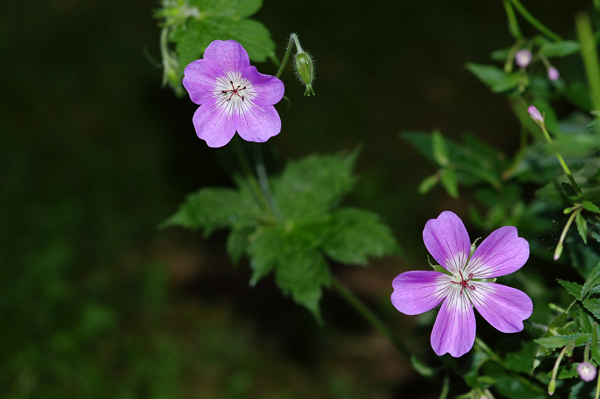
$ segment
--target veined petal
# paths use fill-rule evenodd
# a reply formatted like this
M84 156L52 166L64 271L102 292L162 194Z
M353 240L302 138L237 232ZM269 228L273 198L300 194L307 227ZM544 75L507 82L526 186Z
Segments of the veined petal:
M196 111L193 117L193 123L198 137L206 141L207 145L214 148L223 146L229 142L235 133L234 119L232 114L228 112L224 106L218 106L214 100L201 105Z
M431 344L434 351L439 357L448 352L452 357L459 357L470 351L474 344L476 328L474 311L471 303L465 293L461 294L461 290L450 290L449 295L443 303L436 319L431 336Z
M184 70L183 85L188 92L192 101L197 104L202 104L214 97L214 93L216 85L217 79L224 74L218 64L213 61L204 59L200 59L192 62Z
M473 282L474 290L468 290L473 304L484 319L501 332L508 333L518 332L523 330L523 321L531 316L533 308L532 301L526 294L519 290L511 287L493 283Z
M493 232L478 246L469 263L468 269L465 273L473 273L474 278L493 278L503 276L514 272L522 267L529 257L529 243L523 238L518 237L518 233L516 228L511 226L506 226L498 229Z
M245 69L242 74L242 78L248 81L252 86L252 88L255 92L252 98L253 103L260 105L273 105L279 102L282 98L284 94L284 85L282 81L276 77L259 73L254 65Z
M394 290L391 296L392 303L399 311L408 315L415 315L429 311L436 307L445 298L447 289L450 284L451 277L447 276L442 273L433 271L411 271L402 273L395 278L392 283Z
M427 222L423 232L423 239L426 247L429 252L438 263L452 273L457 275L467 263L470 252L470 240L466 229L461 219L455 213L448 211L444 211L439 215L437 219L431 219Z
M233 40L229 40L223 41L219 40L215 40L207 47L204 53L204 60L211 60L217 63L224 73L237 72L241 73L246 68L250 65L249 57L245 49L237 42Z
M277 135L281 130L281 120L275 108L271 105L255 105L250 101L243 103L243 107L233 116L236 129L242 138L247 141L260 142L265 142L271 137Z

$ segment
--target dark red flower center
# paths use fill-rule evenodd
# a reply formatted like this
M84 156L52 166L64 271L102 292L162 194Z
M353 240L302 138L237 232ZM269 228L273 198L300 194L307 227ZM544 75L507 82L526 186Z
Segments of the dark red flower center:
M473 278L473 274L471 273L469 274L467 279L464 278L461 271L459 271L460 277L461 277L461 281L459 282L451 281L451 283L461 285L461 290L460 294L462 295L464 289L467 288L474 290L475 290L475 286L467 284Z
M241 87L241 84L236 87L234 86L233 81L230 81L230 82L232 89L230 90L222 90L223 95L224 94L231 93L227 101L230 101L234 95L235 95L243 100L244 100L244 96L240 94L243 90L245 90L247 86Z

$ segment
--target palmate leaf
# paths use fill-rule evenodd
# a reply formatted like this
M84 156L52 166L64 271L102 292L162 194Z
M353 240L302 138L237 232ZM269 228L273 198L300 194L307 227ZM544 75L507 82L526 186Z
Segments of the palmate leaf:
M389 227L382 223L377 214L369 211L353 208L344 208L332 213L332 219L325 228L325 236L322 247L328 257L343 264L351 264L366 265L369 257L379 257L399 251L397 244Z
M358 151L356 150L351 153L341 153L323 156L311 155L297 161L290 161L280 177L273 182L273 192L284 219L296 221L303 220L311 220L327 214L338 205L342 198L350 192L354 185L356 179L352 172Z
M244 189L237 190L229 188L204 188L188 196L175 214L164 222L161 227L179 226L193 230L203 230L205 236L210 235L215 229L230 228L235 224L255 224L257 219L261 216L262 212L250 194Z
M252 61L263 62L270 57L275 57L275 44L271 38L269 30L259 21L246 18L257 12L262 6L262 0L188 0L187 2L179 1L174 5L170 2L164 5L164 9L157 12L157 16L171 22L165 22L168 27L168 41L175 45L175 52L178 68L176 72L179 82L181 82L184 68L191 62L200 58L208 45L215 40L236 40L244 47ZM174 22L168 18L171 14L180 15ZM170 79L169 82L174 86L174 80Z

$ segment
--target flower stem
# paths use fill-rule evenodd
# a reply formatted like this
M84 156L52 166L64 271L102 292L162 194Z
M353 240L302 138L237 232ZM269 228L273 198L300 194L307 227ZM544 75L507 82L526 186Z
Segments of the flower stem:
M560 365L560 363L566 352L569 346L565 346L561 351L555 363L552 374L551 380L548 387L548 393L549 395L553 395L555 390L557 373L558 373L558 369Z
M554 260L558 260L560 257L563 250L563 243L570 226L575 218L580 211L581 213L581 208L578 208L578 209L572 212L562 232L554 254Z
M302 51L298 38L296 34L292 33L290 36L286 50L283 60L280 65L279 69L276 75L275 76L279 79L281 75L286 66L294 44L295 44L298 51Z
M519 27L514 10L509 0L504 0L503 2L507 16L508 21L509 31L513 37L513 38L518 39L522 39L522 34Z
M364 304L364 302L339 280L333 276L332 281L332 286L335 291L368 322L378 331L389 339L398 351L407 357L410 356L410 352L404 343L398 337L394 335L382 320Z
M581 12L576 17L576 21L577 35L580 43L581 53L587 77L593 107L596 111L600 111L600 69L598 61L598 57L594 35L589 17L587 13ZM600 134L600 125L598 125L598 130Z
M560 36L552 31L544 25L538 20L521 4L519 0L510 0L514 6L516 10L520 13L522 17L526 19L528 22L542 33L546 35L552 39L556 41L561 41L562 39Z
M234 148L244 174L251 188L251 192L257 204L261 207L266 211L270 210L269 204L255 177L252 173L246 156L238 140L233 140L234 144ZM276 217L276 216L273 212L273 216Z
M563 158L561 154L556 150L554 150L556 156L559 162L559 163L569 179L580 200L583 200L583 194L581 190L575 180L569 168ZM545 124L543 124L539 127L541 127L543 133L546 140L550 144L552 144L552 140L546 128Z
M268 178L264 164L263 160L262 149L261 144L256 146L255 156L256 166L258 178L258 182L260 189L267 204L269 208L279 223L283 223L284 220L278 206L270 188Z

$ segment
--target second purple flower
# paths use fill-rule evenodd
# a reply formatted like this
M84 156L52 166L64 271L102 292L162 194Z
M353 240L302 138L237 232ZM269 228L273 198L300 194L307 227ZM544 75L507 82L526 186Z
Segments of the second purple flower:
M189 94L192 101L200 106L193 116L193 123L198 137L206 141L209 147L221 147L227 144L237 131L245 141L264 142L281 131L281 120L273 105L282 99L284 92L284 83L276 77L259 73L255 67L250 65L248 54L240 44L233 40L221 41L216 39L204 51L204 58L190 63L184 70L183 84Z
M471 245L469 236L461 219L452 212L445 211L437 218L428 221L423 232L424 243L430 254L448 272L426 271L410 271L398 275L392 283L394 290L390 300L400 312L410 315L415 315L429 311L442 304L431 334L431 344L434 351L439 356L448 353L454 357L460 357L469 351L474 344L476 327L473 307L475 307L484 319L501 332L510 333L523 331L523 321L531 316L533 308L532 300L522 291L506 286L487 281L515 272L523 266L529 257L529 244L525 239L518 237L517 228L509 226L500 228L491 233L477 248L471 257Z

